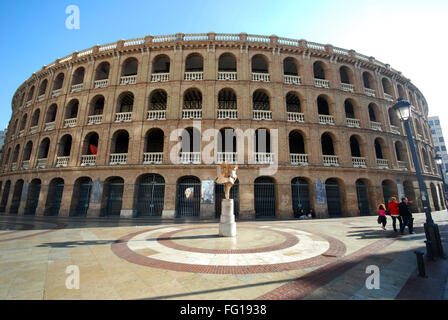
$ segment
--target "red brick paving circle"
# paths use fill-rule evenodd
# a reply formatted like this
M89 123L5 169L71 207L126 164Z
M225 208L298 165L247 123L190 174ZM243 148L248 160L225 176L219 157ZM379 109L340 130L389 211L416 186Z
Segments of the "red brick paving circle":
M258 273L277 272L315 267L332 262L337 258L342 257L346 251L346 247L343 242L335 238L312 231L295 228L293 229L310 233L325 239L329 244L329 249L322 254L317 256L298 261L283 263L264 265L238 266L208 265L189 264L165 261L140 255L135 252L128 247L127 242L138 235L149 231L153 231L167 227L158 228L140 231L126 235L111 244L111 250L119 257L131 263L154 268L166 269L173 271L198 273L217 274L245 274Z

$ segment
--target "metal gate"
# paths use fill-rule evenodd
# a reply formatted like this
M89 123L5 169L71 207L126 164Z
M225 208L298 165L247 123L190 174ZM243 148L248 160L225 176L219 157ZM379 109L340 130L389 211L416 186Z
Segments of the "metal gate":
M177 184L176 197L176 217L199 217L200 213L201 184L198 179L192 178L187 179L183 179L180 183ZM188 197L186 196L191 195Z
M294 215L295 217L299 217L299 210L303 208L306 214L310 208L310 203L309 186L306 180L300 178L296 178L291 181L292 197L292 203Z
M161 182L163 178L153 175L149 175L142 178L138 184L137 207L137 216L161 216L162 214L164 203L164 196L165 184Z
M215 184L215 217L219 219L221 215L222 209L222 199L225 199L224 186L223 184ZM230 198L234 200L234 214L236 218L238 217L239 213L239 185L238 180L237 180L230 190Z
M19 209L20 203L23 187L23 182L22 180L18 182L15 185L14 191L11 203L10 211L9 213L17 214Z
M33 181L30 185L28 192L27 200L24 212L24 215L35 215L38 203L41 186L40 182L36 183L38 182L33 183Z
M257 179L254 184L254 190L255 212L255 217L258 218L271 217L275 217L276 210L275 187L274 181L273 183L271 179Z
M105 216L119 216L121 211L122 205L123 194L124 186L124 182L109 182L106 186L106 205L104 213Z
M10 187L11 184L10 181L7 181L3 190L2 199L1 198L0 208L0 212L5 212L8 198L9 197Z
M339 189L339 186L337 182L327 182L325 186L326 190L327 202L328 212L330 217L340 217L342 214L341 205L341 201Z
M367 186L363 183L365 182L356 182L357 197L358 201L358 206L360 211L360 215L364 216L369 215L370 215L370 211L368 197Z
M47 201L45 212L46 217L47 216L57 216L59 213L60 206L61 204L64 186L64 183L58 183L50 185L49 192L49 197Z
M79 193L75 211L74 216L85 216L87 215L87 211L89 207L91 188L92 188L91 181L87 182L81 182L79 185Z
M390 197L393 196L392 188L391 188L389 184L383 182L382 187L384 199L384 204L387 205Z

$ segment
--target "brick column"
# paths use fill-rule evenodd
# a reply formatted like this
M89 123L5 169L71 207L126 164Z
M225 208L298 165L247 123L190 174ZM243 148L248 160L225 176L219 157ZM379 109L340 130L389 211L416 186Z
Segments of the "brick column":
M292 207L292 202L291 185L286 182L282 182L277 184L277 200L278 204L277 207L278 211L276 215L278 219L279 218L293 218L294 216L293 210Z
M101 201L103 194L102 195L103 189L103 184L100 179L99 177L97 180L92 181L92 187L89 206L87 212L87 217L100 217L101 213Z
M175 213L176 193L176 183L174 179L171 181L172 180L167 180L165 184L164 203L164 207L162 213L162 218L164 218L171 219L175 217Z
M60 208L59 212L59 216L65 216L65 217L69 216L70 212L70 210L74 188L74 184L64 184L63 194L62 196Z
M250 184L245 181L244 183L240 183L239 186L240 208L239 215L239 219L251 220L255 219L254 198L254 187L253 183L250 183Z
M38 204L36 210L36 216L44 216L45 207L47 198L48 197L49 183L42 183L41 186L39 196Z
M23 216L25 211L26 202L27 202L28 191L30 184L27 180L25 180L22 188L22 192L21 196L20 203L18 210L18 214L19 216Z
M132 218L134 215L134 184L126 183L126 181L125 181L123 190L122 201L122 208L120 213L120 217L123 218Z

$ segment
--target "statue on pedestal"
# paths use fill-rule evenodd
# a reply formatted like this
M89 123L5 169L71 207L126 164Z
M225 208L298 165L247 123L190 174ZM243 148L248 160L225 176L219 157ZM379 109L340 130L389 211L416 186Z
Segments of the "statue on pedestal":
M232 165L228 163L221 163L219 167L218 168L218 178L216 179L216 183L224 184L224 189L225 197L226 199L230 199L230 190L235 183L237 179L237 175L236 172L238 168L238 165Z
M234 212L234 203L233 199L230 199L230 190L237 180L237 176L236 172L238 167L237 165L232 165L228 163L222 163L217 167L218 175L216 182L217 183L224 184L225 199L222 199L222 206L219 230L219 235L225 237L236 237L236 226Z

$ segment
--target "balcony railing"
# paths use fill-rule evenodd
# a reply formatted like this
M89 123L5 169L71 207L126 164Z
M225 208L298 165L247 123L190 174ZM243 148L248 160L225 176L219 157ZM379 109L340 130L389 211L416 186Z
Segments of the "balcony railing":
M180 162L183 164L200 164L201 162L201 153L199 152L181 152L180 155Z
M350 92L354 93L354 85L351 84L341 83L341 88L343 91Z
M272 120L272 112L268 110L253 110L253 120Z
M37 97L37 102L40 102L44 100L45 96L45 94L43 94Z
M72 85L71 87L71 91L72 93L74 92L78 92L82 90L83 86L82 82L81 84Z
M272 153L266 153L256 152L255 155L255 160L256 164L273 164L274 162L274 154Z
M292 84L299 85L301 84L301 80L300 76L284 75L283 80L285 84Z
M47 159L48 158L39 158L41 159L37 159L36 169L37 168L44 168L46 167Z
M382 124L379 122L370 121L371 129L378 131L382 131Z
M400 135L401 133L400 128L397 126L392 125L390 126L391 130L392 133Z
M430 171L430 167L427 165L425 165L424 168L424 172L429 173Z
M65 119L64 122L64 128L71 127L72 127L76 126L77 118L72 118L68 119Z
M330 115L323 115L319 114L318 117L319 115L319 123L322 124L327 124L334 125L334 117Z
M24 130L20 130L18 136L18 137L22 137L24 134Z
M182 113L182 118L185 119L202 119L202 109L190 109L188 110L183 110Z
M147 120L166 120L166 110L149 110L147 113Z
M110 80L106 79L102 79L104 80L98 80L94 81L94 86L95 90L97 88L104 88L108 86L108 81Z
M348 127L351 127L360 128L360 121L359 119L347 118L346 121Z
M53 130L55 126L55 122L47 122L49 123L45 123L44 131L48 131Z
M304 113L292 112L287 112L287 121L292 122L304 122Z
M308 159L307 154L299 154L291 153L290 156L290 161L291 165L308 165Z
M237 119L237 110L223 109L219 110L218 108L217 114L217 118L220 119L230 119L234 120Z
M165 82L169 81L169 73L156 73L151 75L151 82Z
M56 97L60 95L62 91L62 89L56 89L58 90L53 90L52 94L52 98Z
M408 170L407 163L406 161L398 161L398 166L400 170Z
M21 169L26 170L28 170L30 167L30 160L23 160L21 165Z
M237 80L237 72L228 72L218 71L218 80L230 80L232 81Z
M190 81L199 80L203 80L203 71L199 71L201 72L185 72L184 75L184 80Z
M67 167L68 165L68 164L70 157L68 156L58 156L57 158L56 167Z
M388 169L389 167L388 160L386 159L377 159L377 164L380 169Z
M127 160L127 153L114 153L110 155L110 160L109 164L112 165L125 165Z
M385 99L391 102L393 101L393 96L389 94L385 93L384 94Z
M15 171L17 166L17 163L15 162L14 161L11 165L11 170L10 168L11 171Z
M366 167L366 159L363 157L352 157L352 163L353 167L367 168Z
M87 125L101 124L102 122L102 115L90 115L92 116L88 116L88 120Z
M26 102L25 107L27 107L31 106L32 102L32 100L30 100Z
M375 94L375 90L369 88L365 88L365 94L368 96L375 97L376 93Z
M137 75L132 75L128 76L122 76L120 79L120 85L136 84Z
M331 155L323 155L322 158L324 167L325 166L339 166L338 157L339 156Z
M82 155L81 158L81 166L94 166L96 163L96 155Z
M120 113L116 113L115 118L115 122L128 122L132 121L132 112L122 112Z
M233 164L237 163L237 153L235 152L217 152L217 163L221 163L225 162Z
M315 77L314 82L315 87L325 88L329 88L329 80L320 79L316 79Z
M37 132L38 128L38 126L32 126L31 128L30 126L29 133L29 134L33 134Z
M252 71L252 81L265 82L270 82L270 74L268 73L253 73Z
M163 160L163 152L159 152L153 153L155 152L150 153L148 152L143 154L143 164L161 164Z

